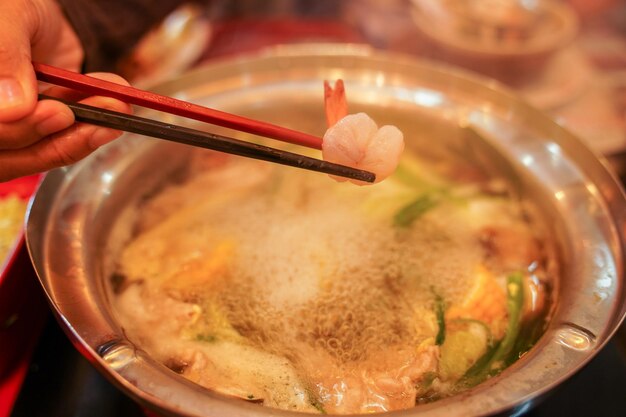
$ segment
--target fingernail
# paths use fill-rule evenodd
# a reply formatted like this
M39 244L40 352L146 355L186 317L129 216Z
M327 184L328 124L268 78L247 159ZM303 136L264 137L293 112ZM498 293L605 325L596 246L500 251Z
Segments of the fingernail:
M116 130L105 128L97 128L94 132L89 139L90 146L94 149L104 145L110 142L120 135L122 133Z
M16 80L12 78L0 78L0 108L6 108L13 107L20 104L24 101L24 93L21 84Z

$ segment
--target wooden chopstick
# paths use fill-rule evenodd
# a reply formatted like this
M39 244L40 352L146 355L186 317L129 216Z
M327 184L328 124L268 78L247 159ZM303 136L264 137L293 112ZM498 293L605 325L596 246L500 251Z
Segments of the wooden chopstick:
M375 182L375 174L369 172L269 147L214 134L126 114L77 103L68 102L54 97L39 95L40 100L49 99L61 101L67 105L73 112L77 121L167 140L218 151L280 164L368 182Z
M70 71L44 64L32 62L38 80L93 95L97 95L115 98L125 102L221 126L270 138L317 149L322 149L322 139L316 136L271 124L224 112L128 86L121 85Z

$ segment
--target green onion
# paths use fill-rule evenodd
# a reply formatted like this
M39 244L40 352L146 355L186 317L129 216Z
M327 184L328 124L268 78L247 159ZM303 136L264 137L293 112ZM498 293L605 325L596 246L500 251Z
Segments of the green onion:
M509 276L507 280L507 293L508 325L504 336L491 362L495 364L499 361L503 361L506 365L511 356L512 351L520 331L523 303L523 275L518 272Z
M211 343L215 342L217 339L217 337L215 335L211 334L197 334L196 336L196 340L199 341Z
M437 202L428 194L420 196L410 203L399 210L394 217L394 226L405 228L411 226L414 222L437 204Z
M445 334L446 330L445 321L445 305L442 297L438 294L433 291L435 296L435 311L438 327L439 328L436 336L435 343L437 345L442 345L445 341Z
M472 386L477 384L499 371L505 366L515 361L519 353L515 349L515 343L519 335L521 326L523 302L523 273L517 272L508 276L507 281L507 299L508 323L504 337L486 352L465 374L461 382L467 386Z

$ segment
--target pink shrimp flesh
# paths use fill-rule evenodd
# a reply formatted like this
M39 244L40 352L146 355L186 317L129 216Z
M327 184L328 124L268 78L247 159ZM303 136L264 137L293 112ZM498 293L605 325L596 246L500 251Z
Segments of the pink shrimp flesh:
M376 182L380 182L394 172L397 166L404 147L404 141L402 132L394 126L387 125L379 128L371 118L364 113L348 115L347 103L343 81L338 79L333 89L328 82L324 82L326 119L329 127L324 136L322 146L323 160L373 172L376 176ZM358 185L364 185L369 183L356 180L348 180ZM330 176L340 182L347 180L342 177Z

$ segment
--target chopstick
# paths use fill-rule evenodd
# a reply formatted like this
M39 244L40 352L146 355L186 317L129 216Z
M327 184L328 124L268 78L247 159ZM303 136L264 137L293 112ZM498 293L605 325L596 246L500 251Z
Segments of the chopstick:
M120 130L185 144L237 155L328 174L369 182L375 182L375 174L365 171L269 147L214 134L135 116L77 103L69 102L58 98L39 95L39 100L50 99L60 101L67 105L73 112L77 121Z
M237 130L312 148L321 149L322 145L322 139L316 136L264 122L243 117L202 106L128 86L121 85L48 65L32 62L38 80L93 95L105 96L118 99L124 102L165 112Z

